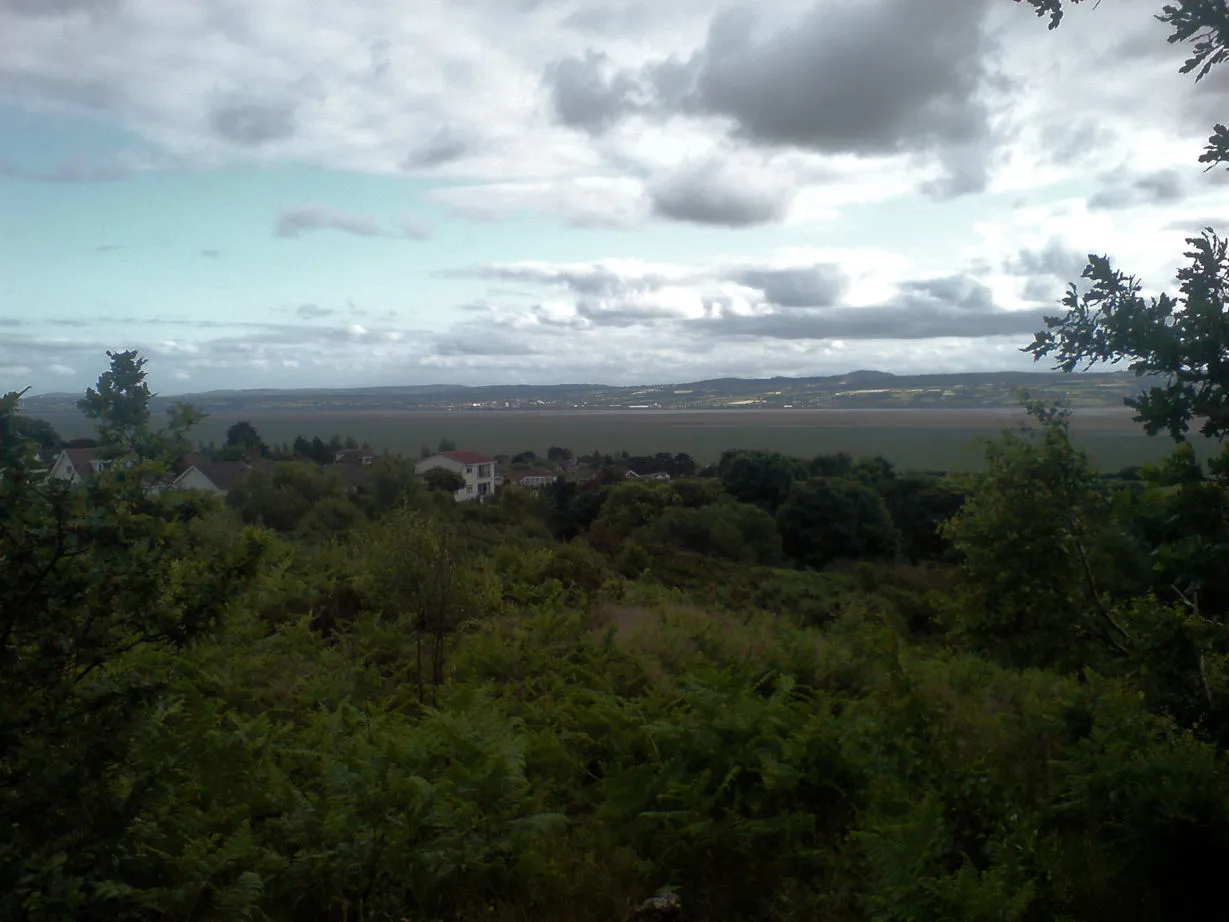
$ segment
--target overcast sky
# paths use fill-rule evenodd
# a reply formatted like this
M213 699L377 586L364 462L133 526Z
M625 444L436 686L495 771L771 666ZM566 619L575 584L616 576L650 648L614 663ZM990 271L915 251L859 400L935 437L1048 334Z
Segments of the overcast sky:
M1195 161L1214 121L1225 119L1226 67L1197 86L1177 72L1185 49L1167 45L1157 0L1109 0L1072 9L1057 32L1012 0L783 0L741 4L682 0L0 0L0 390L80 391L106 367L105 349L141 348L156 390L169 394L220 388L434 383L671 382L718 376L812 375L875 368L899 373L1031 367L1021 352L1092 252L1109 254L1153 289L1169 287L1187 237L1229 213L1229 173L1204 173Z

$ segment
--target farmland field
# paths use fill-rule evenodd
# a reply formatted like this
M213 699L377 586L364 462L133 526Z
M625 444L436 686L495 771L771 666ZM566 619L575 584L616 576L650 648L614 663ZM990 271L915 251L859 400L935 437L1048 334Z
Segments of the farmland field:
M972 470L980 465L979 442L1021 422L1024 415L1014 407L977 409L755 410L660 410L440 411L285 410L212 415L194 433L201 442L223 442L226 429L240 418L248 419L271 445L293 440L296 435L351 435L375 448L416 457L422 445L435 449L442 437L453 440L457 445L495 454L533 450L543 455L550 445L568 446L581 455L596 449L611 453L627 449L630 453L687 452L702 462L714 461L725 448L774 450L805 457L842 450L856 456L880 454L903 469ZM1157 460L1173 447L1167 439L1146 437L1124 408L1077 410L1073 427L1076 440L1107 471ZM43 413L67 437L91 435L90 422L75 414Z

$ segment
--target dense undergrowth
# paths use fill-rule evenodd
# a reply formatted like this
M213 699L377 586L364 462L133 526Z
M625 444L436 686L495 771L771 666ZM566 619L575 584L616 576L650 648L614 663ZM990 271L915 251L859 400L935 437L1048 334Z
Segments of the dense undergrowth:
M352 497L307 468L234 493L230 501L148 491L180 430L150 435L145 418L112 435L116 457L136 457L74 490L45 479L14 431L16 398L6 406L0 606L6 632L0 683L0 916L7 919L258 920L621 920L649 894L671 890L694 920L1145 920L1189 917L1214 900L1229 844L1229 789L1222 750L1226 651L1216 579L1225 487L1186 453L1132 481L1100 479L1067 441L1064 416L1035 408L1041 428L994 443L984 477L960 482L895 472L880 462L730 452L707 478L583 487L562 482L539 494L507 489L490 505L456 504L416 480L409 465L383 461L367 494Z

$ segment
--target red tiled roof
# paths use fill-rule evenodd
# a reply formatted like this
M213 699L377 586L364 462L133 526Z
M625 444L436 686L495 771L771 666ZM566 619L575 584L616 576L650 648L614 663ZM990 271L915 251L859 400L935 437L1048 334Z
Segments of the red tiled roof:
M490 456L474 451L468 450L454 450L439 453L444 457L457 462L470 464L479 463L495 463L496 459Z

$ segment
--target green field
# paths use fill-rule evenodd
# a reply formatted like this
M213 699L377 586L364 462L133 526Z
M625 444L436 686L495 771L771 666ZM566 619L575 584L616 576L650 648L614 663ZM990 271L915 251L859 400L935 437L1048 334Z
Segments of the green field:
M715 461L723 449L735 448L774 450L804 457L842 451L858 456L879 454L906 469L967 470L980 466L980 442L1023 420L1020 410L972 409L968 410L886 410L514 411L285 411L244 413L270 445L293 440L296 435L351 435L375 448L416 457L423 444L435 449L441 438L491 454L514 453L532 449L542 455L551 445L568 446L581 455L596 449L610 453L625 450L633 454L687 452L702 462ZM1073 428L1076 441L1107 471L1157 460L1173 447L1167 439L1147 437L1122 409L1077 411ZM203 443L224 441L226 429L240 417L219 413L208 418L196 432ZM67 437L90 435L90 422L75 414L42 414Z

